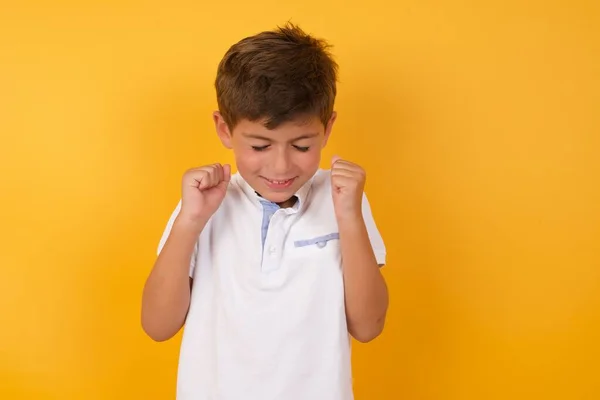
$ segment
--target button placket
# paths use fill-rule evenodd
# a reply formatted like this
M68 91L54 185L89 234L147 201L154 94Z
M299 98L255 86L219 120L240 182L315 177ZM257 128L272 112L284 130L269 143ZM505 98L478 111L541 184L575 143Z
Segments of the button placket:
M264 250L265 256L263 259L263 263L262 268L263 272L268 272L276 270L279 268L279 263L281 255L281 250L283 245L282 241L284 236L282 235L281 228L281 224L283 223L282 216L283 210L277 210L271 217L269 223Z

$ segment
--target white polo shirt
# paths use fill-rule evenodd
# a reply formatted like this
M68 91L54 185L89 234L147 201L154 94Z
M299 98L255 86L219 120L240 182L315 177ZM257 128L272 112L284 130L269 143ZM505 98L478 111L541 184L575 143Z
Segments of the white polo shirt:
M296 194L298 200L293 207L282 209L260 197L238 173L233 175L225 198L200 235L191 259L190 274L194 279L190 307L182 339L178 375L177 400L353 400L350 343L346 321L339 235L331 194L330 170L320 170ZM367 198L363 196L363 214L378 264L385 264L386 249L373 219ZM172 214L159 245L160 253L180 208L181 202Z

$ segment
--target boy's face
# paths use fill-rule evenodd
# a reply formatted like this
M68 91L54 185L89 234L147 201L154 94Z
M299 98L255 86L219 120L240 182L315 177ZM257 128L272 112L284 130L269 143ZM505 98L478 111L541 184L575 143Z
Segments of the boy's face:
M318 117L288 122L272 130L267 129L262 123L245 120L241 120L231 132L219 112L215 112L214 117L217 132L224 146L234 151L237 167L240 174L262 197L283 207L287 207L293 205L291 199L300 188L316 173L320 163L321 150L326 144L336 117L335 112L326 127Z

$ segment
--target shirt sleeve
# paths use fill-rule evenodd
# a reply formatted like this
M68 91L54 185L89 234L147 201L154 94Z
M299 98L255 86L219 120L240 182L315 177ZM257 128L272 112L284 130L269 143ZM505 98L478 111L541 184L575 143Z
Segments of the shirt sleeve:
M176 207L172 213L167 223L159 242L157 250L157 255L159 255L163 248L169 236L172 229L174 223L181 209L181 202L180 200ZM199 240L197 240L194 247L193 253L190 260L189 272L189 276L193 277L194 270L196 265L197 256L198 254Z
M363 194L362 207L362 212L366 227L377 262L381 266L385 265L386 261L386 248L382 237L376 225L371 209L370 204L367 198L366 194Z

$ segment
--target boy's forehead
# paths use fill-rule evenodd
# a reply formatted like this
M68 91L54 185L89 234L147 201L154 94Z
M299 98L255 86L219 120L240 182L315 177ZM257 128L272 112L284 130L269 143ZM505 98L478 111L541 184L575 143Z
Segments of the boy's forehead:
M291 121L286 122L273 129L268 129L263 123L244 120L239 122L235 129L240 134L247 138L251 138L275 140L305 138L309 138L318 136L324 132L324 127L318 118L310 121L303 120L302 122Z

